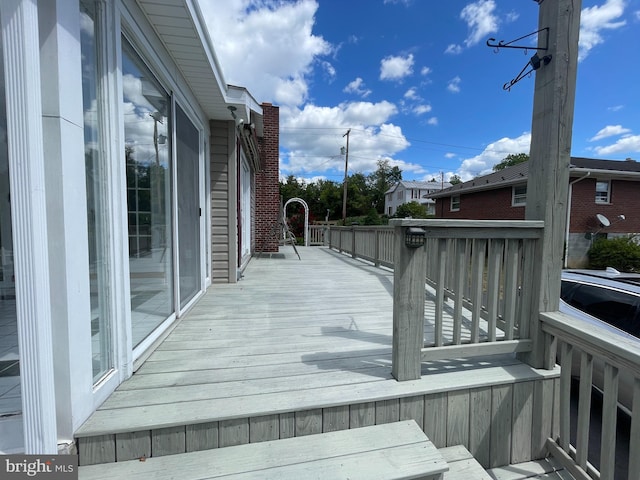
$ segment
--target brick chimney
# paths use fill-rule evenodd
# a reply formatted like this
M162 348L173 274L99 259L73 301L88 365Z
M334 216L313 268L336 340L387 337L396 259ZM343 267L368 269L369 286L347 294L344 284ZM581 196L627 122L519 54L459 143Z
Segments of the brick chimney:
M278 234L277 223L279 219L280 205L279 182L279 107L274 106L270 103L263 103L263 137L259 141L262 170L256 174L255 239L254 251L268 253L278 252Z

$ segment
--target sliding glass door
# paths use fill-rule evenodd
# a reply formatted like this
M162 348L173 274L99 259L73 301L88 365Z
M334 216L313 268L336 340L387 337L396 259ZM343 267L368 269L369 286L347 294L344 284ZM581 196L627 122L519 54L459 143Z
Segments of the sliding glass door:
M131 45L123 37L122 44L122 74L125 144L124 159L126 166L129 251L130 286L132 322L132 341L134 348L174 312L174 287L171 195L170 96L162 87Z
M199 149L200 141L199 132L181 108L176 106L176 144L177 166L177 205L178 235L179 285L180 308L183 308L201 289L200 227Z

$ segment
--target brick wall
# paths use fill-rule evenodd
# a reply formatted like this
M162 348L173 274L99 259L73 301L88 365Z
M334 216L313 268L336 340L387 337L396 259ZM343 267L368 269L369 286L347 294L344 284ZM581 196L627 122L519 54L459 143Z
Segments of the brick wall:
M640 209L640 182L612 180L610 186L610 204L595 203L595 186L597 179L588 178L573 184L570 224L570 233L577 233L592 232L600 228L596 218L597 213L605 215L611 222L611 226L605 229L606 233L612 234L619 233L633 233L640 232L640 215L636 214ZM460 211L450 212L450 197L436 199L436 218L465 219L485 219L524 220L525 206L512 207L512 187L504 188L461 195ZM618 215L625 215L626 219L622 221L618 221Z
M513 220L524 220L525 206L512 207L512 187L502 189L483 191L461 195L460 207L460 211L451 211L450 208L451 197L438 198L436 202L436 218L462 219Z
M262 170L258 172L255 177L256 195L255 202L255 249L259 252L278 252L278 246L277 229L273 227L278 223L280 208L279 181L279 108L269 103L262 103L263 113L264 130L263 137L259 139L260 152L262 165Z
M611 226L604 230L607 234L618 233L633 233L640 232L640 216L635 212L640 212L640 184L637 182L617 180L612 180L610 186L610 204L595 203L595 187L596 179L587 178L578 182L573 185L572 201L570 223L570 233L591 232L600 228L595 216L599 213L605 215L611 222ZM622 221L618 221L618 215L625 215L626 219Z

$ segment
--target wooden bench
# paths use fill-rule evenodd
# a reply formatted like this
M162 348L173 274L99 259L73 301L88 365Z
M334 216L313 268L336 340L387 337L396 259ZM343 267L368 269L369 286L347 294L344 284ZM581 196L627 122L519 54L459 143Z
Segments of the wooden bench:
M326 433L166 456L145 459L79 467L79 480L126 478L163 480L177 478L181 480L212 479L223 477L227 480L248 480L348 479L352 480L391 479L441 479L448 467L442 456L413 420Z

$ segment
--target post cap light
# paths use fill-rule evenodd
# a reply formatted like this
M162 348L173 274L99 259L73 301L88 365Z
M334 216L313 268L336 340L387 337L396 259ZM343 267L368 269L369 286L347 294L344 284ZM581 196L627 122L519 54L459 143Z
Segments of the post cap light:
M418 248L424 246L426 242L426 231L419 227L408 227L405 232L405 245L410 248Z

